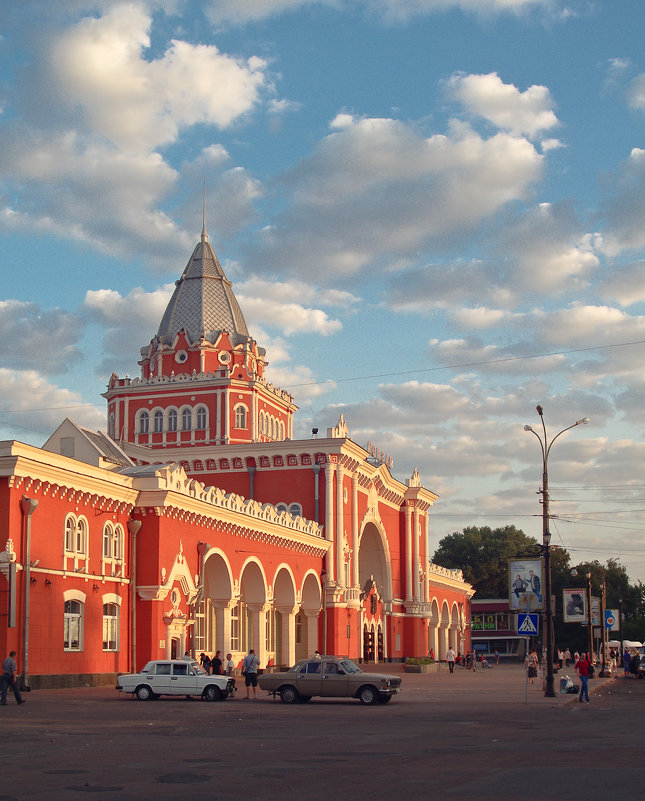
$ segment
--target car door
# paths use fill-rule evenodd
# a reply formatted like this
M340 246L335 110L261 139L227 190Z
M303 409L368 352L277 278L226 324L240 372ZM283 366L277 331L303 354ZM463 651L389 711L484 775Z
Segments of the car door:
M197 691L196 683L198 677L193 673L189 664L184 662L177 662L172 665L171 687L169 692L174 695L194 695Z
M301 696L317 696L321 694L322 664L321 660L314 660L303 664L296 677L297 689Z
M348 676L339 664L334 661L323 661L322 686L322 691L321 695L325 697L344 697L348 695Z
M171 683L172 671L170 662L158 662L148 674L148 682L155 694L167 694L171 692Z

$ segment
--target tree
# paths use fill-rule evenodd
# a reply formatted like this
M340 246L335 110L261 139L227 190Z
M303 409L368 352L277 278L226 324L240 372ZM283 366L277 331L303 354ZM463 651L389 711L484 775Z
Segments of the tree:
M539 556L539 544L535 538L528 536L511 524L502 528L478 527L472 526L442 538L432 560L436 564L453 569L462 569L465 580L474 586L477 598L507 598L509 594L508 560L530 556ZM563 549L552 548L552 567L565 570L569 559L568 553Z

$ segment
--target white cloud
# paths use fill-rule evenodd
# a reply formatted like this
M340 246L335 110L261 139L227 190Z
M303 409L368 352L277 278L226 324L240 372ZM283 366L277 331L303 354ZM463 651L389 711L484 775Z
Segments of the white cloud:
M548 89L544 86L534 85L522 92L513 85L504 83L496 73L474 75L456 74L449 79L446 85L455 98L460 101L471 114L482 117L492 123L498 128L516 135L526 135L533 138L557 125L558 121L553 109L554 102Z
M628 94L629 103L632 108L639 110L645 110L645 73L641 73L632 80Z
M313 154L282 178L290 194L289 203L271 228L265 230L264 248L258 258L258 268L289 271L327 277L356 273L378 260L413 256L418 250L459 232L461 236L512 201L525 197L530 187L541 175L543 158L527 139L501 132L485 140L466 125L454 123L448 135L435 134L425 139L414 127L392 119L353 118L324 139Z
M614 195L604 203L604 211L607 222L607 227L604 234L604 248L608 254L614 256L624 250L630 250L645 246L645 149L633 148L628 159L621 166L614 181Z
M108 374L113 371L126 372L138 355L139 348L146 346L154 336L173 291L175 284L169 284L149 293L139 287L132 289L126 297L114 290L105 289L87 291L82 307L87 319L105 329L103 340L104 360L95 368L100 375Z
M0 372L0 384L2 388L0 395L0 428L8 432L8 438L14 438L34 444L41 444L66 416L93 429L105 429L105 413L103 404L94 406L85 402L79 394L66 389L62 389L49 382L36 370L12 370L1 367ZM19 432L16 437L16 428Z
M601 297L618 302L625 307L645 300L645 261L639 260L625 265L613 264L611 270L598 285L598 291Z
M26 369L30 368L47 375L68 372L82 357L78 344L82 335L83 323L77 314L60 309L41 310L36 303L13 300L0 301L0 338L2 342L3 362L5 366L17 369Z
M213 45L194 45L174 39L161 59L147 60L142 56L150 44L150 30L152 19L141 6L133 4L116 4L101 18L87 17L61 35L52 47L52 65L71 107L80 105L89 117L94 131L124 149L138 151L152 149L175 141L180 131L197 123L205 123L225 127L253 108L267 84L264 61L255 57L244 61L223 54Z

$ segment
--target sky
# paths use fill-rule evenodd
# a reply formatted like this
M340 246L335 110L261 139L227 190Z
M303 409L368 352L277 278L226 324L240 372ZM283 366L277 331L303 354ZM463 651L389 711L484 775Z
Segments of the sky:
M645 581L645 173L645 2L635 0L108 0L0 0L0 437L41 445L64 417L105 431L104 391L111 373L138 375L139 349L153 338L170 295L201 233L204 181L206 230L238 298L252 336L268 351L268 378L295 396L297 438L334 426L342 412L355 442L373 444L393 459L392 475L404 482L417 466L424 486L440 495L432 512L431 545L464 526L515 526L541 539L542 447L526 425L543 434L536 406L543 406L548 440L580 419L591 419L556 438L548 459L552 544L569 549L572 562L618 559L633 581Z

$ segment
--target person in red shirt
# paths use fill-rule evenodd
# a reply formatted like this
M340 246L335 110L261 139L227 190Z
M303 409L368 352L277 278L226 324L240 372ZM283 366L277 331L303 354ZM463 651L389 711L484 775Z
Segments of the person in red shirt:
M588 704L589 702L588 682L591 664L588 659L586 653L582 653L575 665L575 669L579 675L581 684L578 702L583 703L583 695L585 700Z

